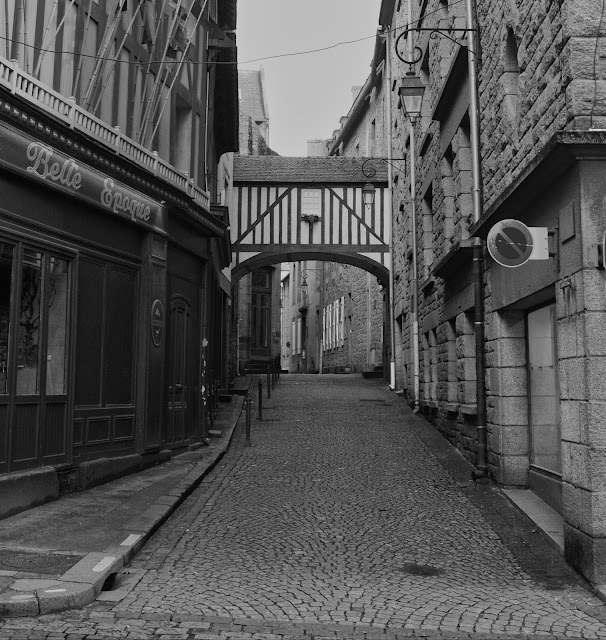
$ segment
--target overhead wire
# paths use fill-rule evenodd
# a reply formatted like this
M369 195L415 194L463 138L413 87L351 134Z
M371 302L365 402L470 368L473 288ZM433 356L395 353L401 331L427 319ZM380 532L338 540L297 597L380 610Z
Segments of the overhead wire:
M351 40L337 42L327 46L314 49L270 55L243 61L193 61L189 61L193 65L242 65L276 59L307 55L322 52L368 40L374 40L377 33ZM0 36L0 40L4 40L27 47L42 53L69 54L75 56L74 52L60 49L48 49L24 42L15 41L7 36ZM99 56L92 54L79 53L81 58L91 58L95 60L122 64L139 65L141 60L128 60L112 57ZM401 30L412 28L430 16L439 13L441 8L423 15L418 19L390 29L385 31L395 32ZM145 64L179 64L178 60L151 59ZM452 6L463 2L466 0L455 0L449 4Z

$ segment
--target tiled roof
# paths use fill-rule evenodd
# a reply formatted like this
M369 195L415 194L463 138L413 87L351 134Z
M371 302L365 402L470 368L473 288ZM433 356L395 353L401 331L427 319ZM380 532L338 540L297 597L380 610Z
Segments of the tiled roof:
M236 157L234 159L234 182L279 183L354 183L358 184L367 182L380 183L387 183L387 163L378 158L371 159L365 158L339 157L318 158L314 157L282 157L278 156L260 157ZM366 161L365 168L367 175L362 171L362 166ZM372 175L373 169L377 173Z
M262 72L258 70L239 70L238 75L238 80L240 95L240 108L242 112L252 117L253 121L258 122L268 120L268 115L266 110L263 89Z

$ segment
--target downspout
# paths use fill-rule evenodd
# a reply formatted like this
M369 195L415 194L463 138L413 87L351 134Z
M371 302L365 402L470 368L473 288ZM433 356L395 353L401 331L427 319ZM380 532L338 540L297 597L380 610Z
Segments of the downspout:
M409 121L410 161L410 195L411 201L410 208L411 230L412 274L411 282L412 314L412 338L414 397L414 405L413 409L416 414L420 409L420 366L419 343L419 321L418 298L418 276L416 226L417 222L416 209L416 146L414 134L414 127L413 123Z
M418 298L418 264L416 231L417 227L416 204L416 147L413 122L409 119L409 146L410 168L410 193L411 203L410 208L411 234L412 270L411 287L412 343L413 365L414 413L420 412L420 366L419 343L419 321ZM409 59L414 60L414 45L412 31L408 40ZM407 20L409 25L413 25L412 3L408 1L408 11Z
M393 187L392 139L392 111L391 88L391 60L390 56L392 40L392 30L387 28L386 37L386 64L385 75L387 110L387 128L388 132L387 143L388 182L387 197L387 209L389 213L390 226L389 235L389 256L390 260L389 277L389 311L390 333L390 389L394 390L396 386L395 329L394 276L394 245L393 238L394 232L392 199Z
M471 474L475 480L489 477L487 458L487 420L485 378L486 373L485 352L485 320L483 275L484 245L481 239L476 238L473 249L474 313L474 322L476 351L477 452L476 470ZM482 214L482 187L480 145L479 106L477 67L477 48L479 40L474 30L468 32L468 68L470 91L470 106L469 110L470 128L470 138L472 157L472 186L473 222L477 224ZM466 11L468 29L475 29L475 0L466 0Z

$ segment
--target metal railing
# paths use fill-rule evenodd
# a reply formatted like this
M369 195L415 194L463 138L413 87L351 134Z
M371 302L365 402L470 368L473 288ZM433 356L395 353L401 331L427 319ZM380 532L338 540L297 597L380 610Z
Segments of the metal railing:
M0 55L0 86L4 87L13 94L23 99L61 121L74 130L84 133L120 156L128 159L159 178L187 194L194 202L205 210L210 211L210 194L196 186L187 173L182 173L158 156L157 151L150 151L123 134L118 127L113 127L76 104L75 98L63 96L32 76L20 69L16 60L8 60Z

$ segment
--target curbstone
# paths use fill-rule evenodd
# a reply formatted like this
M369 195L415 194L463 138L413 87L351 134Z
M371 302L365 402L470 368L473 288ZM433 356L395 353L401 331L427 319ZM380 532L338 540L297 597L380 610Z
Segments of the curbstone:
M86 583L71 583L62 581L56 586L36 590L36 594L38 601L40 615L57 612L70 608L81 608L94 600L95 596L95 590L93 586Z
M92 585L96 596L101 592L104 583L108 576L118 572L124 565L124 561L123 556L115 556L97 552L94 552L87 555L64 574L60 577L62 582L82 583Z
M10 590L0 593L0 616L25 617L37 616L39 613L39 605L35 593L21 593Z
M88 554L59 578L54 580L16 580L11 587L0 593L0 617L29 617L83 607L93 602L101 592L106 579L111 575L117 573L130 562L151 536L156 531L214 467L227 451L244 406L242 402L239 408L236 404L231 413L231 430L225 440L216 449L212 458L199 463L191 472L166 494L160 497L144 512L126 523L123 542L109 547L103 552L93 552ZM141 617L145 620L169 620L170 616L163 614L147 614ZM46 470L41 470L40 475L41 480L47 481L48 477ZM16 572L2 571L0 575L13 576ZM126 462L132 465L134 457ZM31 587L30 592L24 589Z

